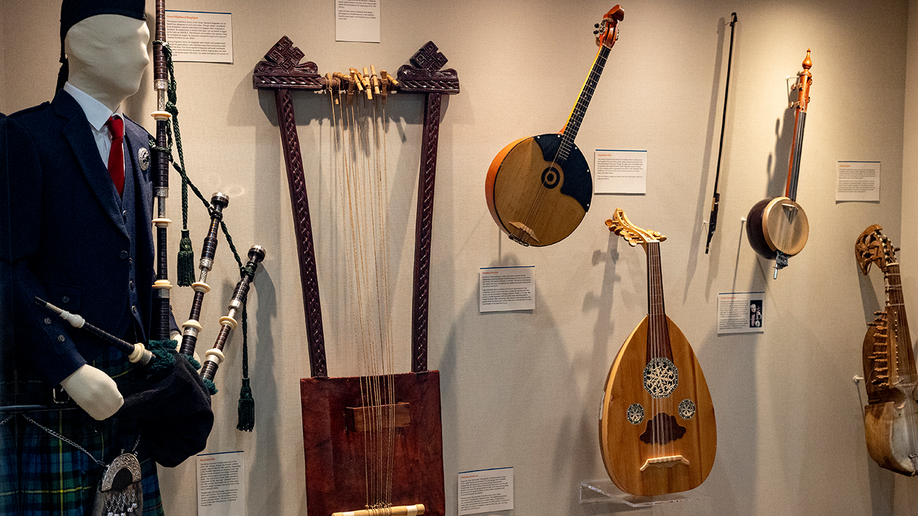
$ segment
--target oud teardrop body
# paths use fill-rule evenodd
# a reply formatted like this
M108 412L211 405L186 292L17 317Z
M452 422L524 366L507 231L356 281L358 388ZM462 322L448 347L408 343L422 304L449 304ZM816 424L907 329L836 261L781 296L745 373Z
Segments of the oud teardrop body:
M601 450L605 467L614 484L622 491L640 496L662 495L693 489L703 483L712 469L716 453L716 425L712 400L705 378L694 351L682 332L665 313L659 243L667 238L659 233L635 227L618 208L611 219L606 222L610 229L634 246L641 244L647 253L648 312L622 346L612 365L606 382L599 424Z

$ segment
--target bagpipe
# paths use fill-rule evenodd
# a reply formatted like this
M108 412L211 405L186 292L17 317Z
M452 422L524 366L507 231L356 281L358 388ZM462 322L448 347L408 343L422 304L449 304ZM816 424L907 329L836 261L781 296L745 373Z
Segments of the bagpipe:
M243 329L243 347L246 347L246 298L258 267L265 256L265 250L257 245L250 247L247 264L242 264L223 219L223 212L230 202L228 196L220 192L213 194L209 203L188 178L185 170L176 106L175 83L169 46L166 42L165 0L156 0L153 56L156 109L152 114L156 124L155 136L150 140L151 171L154 202L155 279L153 286L150 325L147 343L130 343L110 334L80 317L37 297L33 301L82 331L87 331L98 337L100 343L120 350L135 367L128 381L118 381L124 404L114 417L135 418L142 423L144 447L159 464L172 468L203 449L215 421L210 398L217 392L214 381L218 366L225 360L224 350L241 314ZM221 228L240 268L240 275L225 316L220 319L221 329L203 367L197 363L195 348L203 327L200 322L204 296L210 289L206 282L208 273L212 270ZM168 229L171 223L166 211L170 166L175 168L182 177L183 217L184 224L177 263L178 286L192 286L194 295L188 320L182 324L181 346L170 338L173 330L169 273ZM194 255L187 227L187 190L189 186L210 213L210 223L198 264L199 276L194 278ZM247 365L243 363L243 385L239 407L239 430L250 431L254 428L254 401L247 376ZM172 159L173 142L178 151L178 160ZM243 361L247 353L243 348Z

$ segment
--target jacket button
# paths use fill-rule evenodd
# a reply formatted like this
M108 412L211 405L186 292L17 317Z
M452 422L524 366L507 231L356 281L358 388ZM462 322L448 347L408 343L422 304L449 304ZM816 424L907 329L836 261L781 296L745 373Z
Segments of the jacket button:
M59 335L57 338L58 341L62 343L66 340L64 336L63 335Z
M120 253L120 258L123 260L128 258L129 256L129 254L127 250L122 250Z
M50 317L46 317L43 321L45 325L49 325L51 324L51 320Z
M69 303L70 299L68 296L62 296L61 301L66 304L67 303Z

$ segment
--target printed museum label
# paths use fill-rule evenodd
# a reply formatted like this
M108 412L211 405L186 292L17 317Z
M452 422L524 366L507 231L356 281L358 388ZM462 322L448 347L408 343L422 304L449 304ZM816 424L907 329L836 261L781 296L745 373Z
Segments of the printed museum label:
M166 39L172 52L174 62L203 62L233 64L232 27L232 13L166 10Z
M245 516L246 512L245 503L246 499L245 484L244 457L242 451L207 454L200 454L196 456L198 490L198 516Z
M764 319L763 315L764 299L764 291L760 292L734 292L718 294L717 313L717 334L749 333L764 332Z
M881 161L837 161L837 178L836 201L849 201L880 202L880 175Z
M479 274L480 312L512 311L519 310L535 310L535 299L534 266L513 266L511 267L489 267L481 268Z
M459 516L489 512L501 511L514 509L513 488L513 467L508 467L462 472L458 473L458 512Z
M380 0L336 0L336 41L365 42L380 43Z
M594 154L594 168L593 166L595 189L596 194L646 194L647 156L647 150L625 150L595 149Z

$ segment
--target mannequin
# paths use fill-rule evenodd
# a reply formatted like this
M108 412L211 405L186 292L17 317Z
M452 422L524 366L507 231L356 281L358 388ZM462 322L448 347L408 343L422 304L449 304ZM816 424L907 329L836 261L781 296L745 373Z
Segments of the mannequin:
M147 52L147 43L150 37L149 29L144 21L119 15L103 14L84 19L68 30L64 45L69 64L68 82L115 113L120 112L120 107L124 100L138 91L143 72L149 63ZM61 385L80 407L96 420L103 420L113 415L123 404L123 399L114 381L109 376L88 364L84 364L62 381Z
M134 374L125 358L33 304L32 295L42 297L129 342L146 342L149 326L153 271L152 200L149 165L149 133L119 112L125 99L137 91L148 63L147 48L150 34L145 21L143 0L63 0L61 42L69 70L66 83L51 102L12 114L7 119L8 172L10 208L0 223L10 229L10 255L0 257L12 275L13 337L20 380L28 389L29 403L54 406L50 394L59 385L72 401L60 410L29 412L0 427L0 471L19 471L19 478L0 473L0 514L88 516L98 495L96 484L105 467L123 451L136 455L142 472L143 503L132 514L162 515L156 467L143 445L151 440L142 433L147 427L122 411L124 383ZM124 166L123 193L113 182L108 169L111 132L105 121L112 115L121 115L124 127L123 150Z

